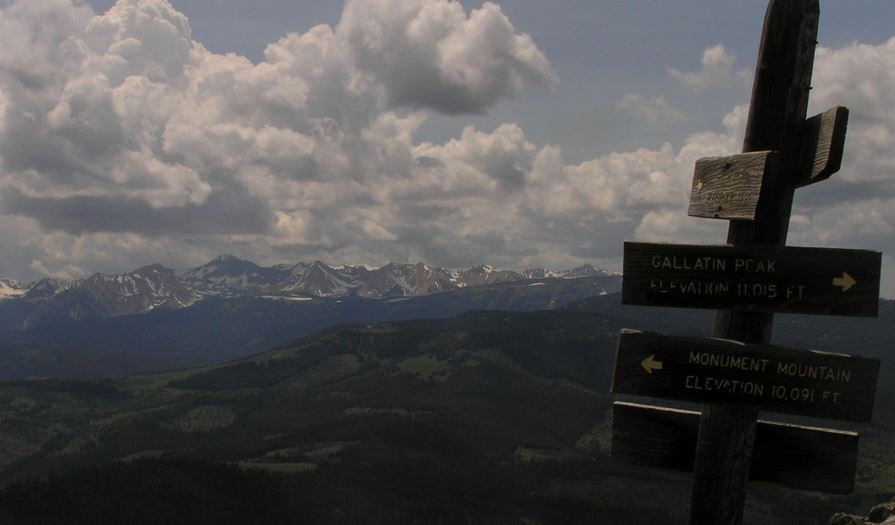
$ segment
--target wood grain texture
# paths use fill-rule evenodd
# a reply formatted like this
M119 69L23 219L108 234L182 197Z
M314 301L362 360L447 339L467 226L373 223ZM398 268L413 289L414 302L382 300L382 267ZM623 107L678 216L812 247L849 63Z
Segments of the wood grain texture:
M827 110L806 120L804 127L803 136L800 171L796 186L801 187L825 180L840 170L843 154L849 113L847 108L839 106Z
M755 482L767 482L802 490L836 494L848 494L853 493L857 461L858 437L856 433L791 425L759 420L756 424L752 462L748 480ZM613 404L611 457L617 460L642 466L691 473L694 467L696 443L700 418L699 412L620 402Z
M765 177L755 221L731 220L726 241L732 245L785 245L792 205L804 121L806 116L820 12L819 0L770 0L765 16L743 146L743 152L770 150L780 152L779 168L775 177ZM691 495L690 525L739 525L742 521L753 439L756 428L757 413L707 404L700 425ZM715 318L713 335L747 342L769 343L774 314L762 312L718 311Z
M762 182L767 173L771 175L777 164L778 156L774 151L744 153L726 157L710 157L697 160L694 175L688 212L690 216L708 218L753 220L757 210Z
M665 335L656 333L622 330L613 370L612 393L696 402L715 402L747 405L766 411L828 419L869 423L872 417L880 364L879 360L845 355L793 349L779 346L747 344L713 338Z
M671 244L626 242L624 246L622 304L742 310L757 312L779 312L874 317L878 314L881 254L877 251L798 247L747 245L740 246ZM713 334L717 337L754 342L740 334L731 334L726 332Z

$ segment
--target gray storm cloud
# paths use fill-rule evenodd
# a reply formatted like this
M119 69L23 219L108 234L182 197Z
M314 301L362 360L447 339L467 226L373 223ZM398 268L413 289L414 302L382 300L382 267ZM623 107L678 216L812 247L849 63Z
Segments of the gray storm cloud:
M414 140L418 128L434 114L479 114L526 90L548 88L558 80L546 57L529 35L519 32L498 6L489 2L467 13L459 3L430 0L371 0L346 2L340 23L287 35L268 46L258 64L238 55L212 53L193 38L188 20L164 0L121 0L101 16L68 0L19 0L0 9L0 210L9 220L0 225L0 243L24 246L16 255L0 254L0 275L73 274L103 268L123 269L158 260L174 265L197 264L225 249L266 264L296 257L371 264L410 260L457 266L489 262L513 267L570 264L617 257L624 238L720 241L721 224L685 218L692 168L697 158L739 151L746 108L738 107L726 117L722 131L693 134L680 145L615 153L575 165L565 164L560 146L532 144L517 124L505 123L490 131L467 127L459 136L440 144ZM843 177L851 191L836 202L849 220L828 221L823 190L806 196L794 222L794 235L807 243L850 235L885 236L895 222L891 194L871 191L893 165L892 99L895 43L819 51L814 97L818 104L846 104L854 110ZM701 73L681 74L681 80L696 83L715 74L731 75L733 61L720 47L708 49ZM629 96L630 111L649 110Z

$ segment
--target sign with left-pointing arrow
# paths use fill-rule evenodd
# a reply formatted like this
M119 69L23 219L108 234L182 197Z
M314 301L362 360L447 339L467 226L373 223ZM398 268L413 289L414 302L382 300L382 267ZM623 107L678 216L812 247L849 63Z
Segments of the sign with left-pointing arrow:
M655 360L655 354L650 355L641 361L641 365L647 373L651 373L655 370L662 370L663 366L663 362Z
M768 411L869 423L873 410L879 367L879 360L839 354L797 350L778 346L750 344L714 338L675 336L632 330L622 330L615 361L611 389L613 393L699 402L719 402L752 405Z
M862 250L768 246L710 246L625 242L624 254L622 300L624 304L683 307L858 316L876 316L878 312L881 252Z

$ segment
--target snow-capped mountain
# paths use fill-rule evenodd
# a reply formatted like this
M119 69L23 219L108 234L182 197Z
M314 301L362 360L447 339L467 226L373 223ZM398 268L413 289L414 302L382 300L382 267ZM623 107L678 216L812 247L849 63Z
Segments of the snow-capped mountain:
M35 282L28 285L26 293L21 297L25 300L35 303L43 302L51 299L64 291L77 287L83 284L84 280L64 280L53 278L47 278Z
M299 263L292 267L290 274L283 282L272 288L271 292L287 295L303 295L317 297L336 297L348 295L350 291L358 287L358 281L349 273L337 270L318 260L310 264Z
M520 281L525 280L522 274L508 270L500 270L488 265L480 265L454 274L454 281L458 287L467 287L491 284L502 282Z
M77 320L146 313L153 310L186 308L206 298L262 297L275 299L306 300L355 296L371 299L387 299L416 297L472 287L517 282L618 276L590 265L561 271L538 268L518 272L481 265L464 270L450 270L421 263L411 264L390 263L378 268L359 266L330 266L318 260L309 264L302 262L265 267L233 256L222 255L205 264L185 271L178 275L172 270L156 264L127 273L114 275L96 274L84 280L45 279L26 285L12 279L0 279L0 301L18 313L15 321L11 316L9 322L17 325L23 318L25 327L49 321Z
M500 270L484 265L459 272L452 272L443 268L431 267L423 263L409 264L390 263L377 269L369 269L363 266L353 266L331 267L320 261L316 261L309 265L298 264L293 267L289 276L281 283L267 289L268 294L287 295L302 295L312 297L339 297L355 294L362 297L375 298L415 297L459 288L503 282L524 280L523 276L513 271Z
M14 279L0 279L0 301L7 299L21 297L27 292L27 287L20 282Z
M593 277L620 276L621 274L606 271L590 264L586 264L572 269L558 271L539 267L526 270L521 273L525 279L542 279L553 278L566 279L584 277Z
M528 269L522 272L522 276L526 279L536 279L557 278L561 278L560 272L543 268L541 267L534 268Z
M129 273L116 275L96 274L77 285L55 294L50 300L45 300L26 320L23 326L28 327L49 321L78 320L144 313L157 309L175 309L191 306L201 299L200 295L180 282L173 270L154 264Z
M221 255L211 261L201 266L187 270L178 277L187 286L204 296L214 296L231 297L256 294L267 290L281 282L289 276L292 268L284 265L268 268L259 266L252 262L229 255Z
M456 287L449 272L442 268L434 268L422 263L412 264L399 264L391 263L375 270L367 271L362 278L359 295L367 297L413 297L450 290Z
M568 270L557 272L559 278L568 278L591 277L614 276L621 276L621 274L607 271L589 264L584 264L584 265Z

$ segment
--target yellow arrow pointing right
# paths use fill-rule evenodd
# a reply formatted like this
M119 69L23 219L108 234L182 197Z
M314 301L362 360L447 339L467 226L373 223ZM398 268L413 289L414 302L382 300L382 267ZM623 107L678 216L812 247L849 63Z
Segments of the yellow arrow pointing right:
M847 291L856 284L856 280L846 272L843 272L842 277L837 277L833 278L832 282L833 286L840 287L843 292Z

